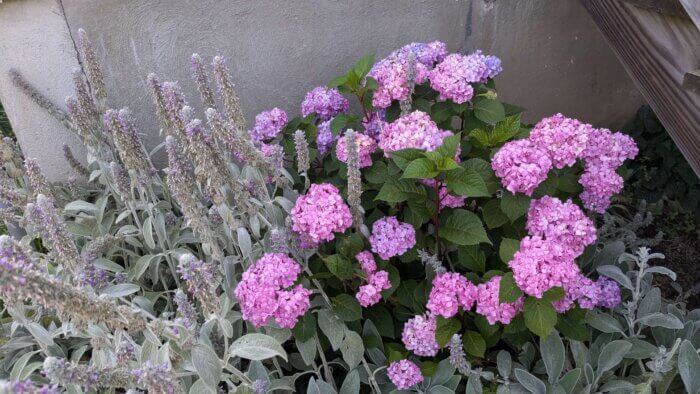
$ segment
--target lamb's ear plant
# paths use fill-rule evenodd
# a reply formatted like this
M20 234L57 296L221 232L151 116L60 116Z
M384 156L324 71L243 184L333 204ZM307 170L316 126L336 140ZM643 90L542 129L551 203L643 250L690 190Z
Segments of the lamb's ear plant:
M74 72L75 95L66 100L65 110L48 100L16 71L11 72L14 83L73 132L87 147L87 157L78 157L67 147L63 154L76 175L64 184L49 184L34 159L24 158L12 142L4 139L0 152L5 171L0 186L3 219L21 226L24 235L0 238L0 294L3 298L0 390L26 393L45 392L253 393L305 391L309 393L410 392L589 392L672 387L678 384L697 385L689 371L696 365L694 315L662 302L649 276L668 271L647 265L647 251L620 260L637 264L636 272L611 263L626 247L613 236L596 240L595 214L604 212L623 183L616 169L637 153L632 139L558 114L530 126L521 123L522 108L500 102L493 79L502 71L500 59L477 52L468 55L450 54L442 42L408 44L376 63L371 55L360 59L346 74L308 92L296 118L277 108L259 113L249 131L224 57L191 56L192 74L203 108L187 101L179 84L152 74L143 77L153 99L163 142L150 151L140 139L143 133L128 108L108 108L104 77L86 33L78 32L83 68ZM164 150L168 167L158 171L151 158ZM362 114L350 113L350 98Z

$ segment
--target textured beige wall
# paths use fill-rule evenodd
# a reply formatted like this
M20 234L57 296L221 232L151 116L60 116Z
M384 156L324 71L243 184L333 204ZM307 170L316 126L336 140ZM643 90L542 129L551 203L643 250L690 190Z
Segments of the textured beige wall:
M555 0L347 0L231 1L207 0L63 0L68 25L60 19L53 0L23 0L0 4L0 94L27 155L36 156L52 179L64 178L67 171L59 150L68 133L17 94L5 77L8 67L17 67L59 103L70 90L69 74L76 61L68 29L74 34L80 26L87 30L104 64L109 94L108 104L115 107L130 106L138 117L148 145L153 146L160 142L152 107L144 81L149 72L157 72L162 79L180 81L191 104L201 106L189 73L189 56L195 51L208 58L219 52L228 58L249 120L258 112L277 105L295 116L306 91L345 71L357 58L371 51L382 57L392 49L412 41L444 40L450 49L470 51L478 47L503 57L505 72L496 80L503 99L528 108L530 121L560 111L583 118L600 125L618 126L636 111L642 100L578 2Z

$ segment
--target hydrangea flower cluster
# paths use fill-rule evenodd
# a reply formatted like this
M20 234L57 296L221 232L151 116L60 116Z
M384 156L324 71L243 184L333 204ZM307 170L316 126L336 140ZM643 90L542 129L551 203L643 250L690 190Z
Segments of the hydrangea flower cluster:
M362 307L368 307L379 302L381 298L381 291L391 288L388 272L383 270L377 271L377 265L372 254L368 251L362 251L355 256L360 264L362 269L367 276L366 284L360 286L358 293L355 295Z
M408 360L404 359L403 360L392 362L387 369L388 376L392 383L400 390L406 390L417 384L421 383L424 379L420 369L416 364Z
M355 139L358 150L358 163L360 168L368 167L372 165L372 161L371 154L376 150L377 146L375 140L368 136L360 133L355 133ZM346 164L348 159L347 142L347 138L339 138L336 147L336 154L338 159Z
M470 55L452 54L449 55L430 72L429 77L431 87L440 94L439 99L444 100L449 99L458 104L466 102L472 99L474 91L472 83L486 83L488 79L493 78L502 71L501 63L500 59L494 56L484 56L481 51L478 50Z
M402 333L402 340L406 349L417 355L431 357L436 355L439 349L439 346L436 340L437 321L434 315L430 314L426 316L422 315L418 315L407 321L404 326Z
M302 116L307 116L315 112L321 122L329 120L338 114L347 111L349 107L349 102L337 89L320 86L313 89L307 93L301 105L301 110Z
M585 190L581 193L581 198L586 208L595 212L602 213L609 207L611 197L622 189L623 179L616 173L616 169L627 159L632 159L637 155L638 149L632 138L619 132L613 133L607 129L596 129L575 119L568 118L561 114L542 119L533 129L527 139L508 142L496 153L492 162L492 167L506 189L514 193L521 192L530 196L538 185L544 181L552 167L561 168L572 165L579 159L583 159L585 170L579 181Z
M298 320L309 308L311 291L299 284L290 289L286 290L294 284L301 270L300 265L283 253L266 253L243 274L242 278L233 293L240 302L242 317L256 326L262 326L268 323L273 318L281 328L293 328Z
M480 284L477 289L476 312L484 316L491 325L497 322L505 324L509 324L514 317L523 309L524 303L523 296L516 301L511 303L500 303L499 299L499 295L501 276L494 276L488 282Z
M439 129L437 125L430 117L427 113L420 111L414 111L409 114L400 117L393 122L385 126L380 135L379 146L385 153L388 158L391 152L408 148L422 149L429 151L433 151L442 145L444 139L452 134L451 132Z
M387 260L392 257L399 256L403 254L414 246L416 242L416 235L415 230L411 224L399 222L396 217L391 216L382 218L374 223L372 229L372 233L369 239L373 252L378 254L382 259Z
M322 155L328 152L338 138L338 137L333 134L330 126L331 120L321 122L318 126L316 141L317 148L320 154Z
M507 143L493 156L492 165L495 175L499 177L503 186L512 193L522 192L530 197L539 184L546 180L548 174L552 167L551 160L545 151L528 139L511 141Z
M271 110L262 112L255 117L255 125L251 132L251 138L255 141L268 141L277 137L281 132L287 123L288 119L286 112L276 107Z
M621 293L619 285L615 281L603 276L594 281L579 274L575 280L564 286L565 296L560 300L553 302L553 306L558 313L563 313L569 310L573 306L574 302L578 302L579 306L583 309L592 309L596 307L614 308L621 303Z
M423 83L427 78L430 70L438 62L442 61L447 54L446 45L442 42L436 41L429 43L412 43L394 51L385 58L377 62L370 71L368 75L376 80L378 85L373 96L373 106L377 108L388 108L393 100L403 101L408 99L411 93L411 85Z
M580 275L580 270L574 259L582 254L585 247L595 242L596 238L596 230L594 224L583 212L578 206L569 200L565 202L551 196L545 196L540 199L533 200L529 209L526 227L530 236L526 237L521 241L520 249L508 264L514 274L514 278L519 288L529 295L539 298L548 290L554 287L565 287L577 280Z
M387 124L385 120L385 110L380 110L376 111L369 112L364 116L361 123L364 129L364 134L372 138L376 141L378 141L380 137L381 133L383 129Z
M434 314L449 318L457 314L459 307L466 311L471 309L477 298L477 287L463 276L456 272L448 273L438 274L432 281L432 288L428 298L427 309Z
M595 225L576 204L569 200L563 202L557 198L548 196L543 197L532 201L528 212L526 228L531 236L540 236L550 241L556 242L564 246L577 256L581 254L586 246L593 244L596 239L596 230Z
M349 207L344 201L336 187L328 183L312 184L306 194L299 197L291 211L292 229L313 244L317 244L334 239L334 232L342 233L352 225L352 216Z

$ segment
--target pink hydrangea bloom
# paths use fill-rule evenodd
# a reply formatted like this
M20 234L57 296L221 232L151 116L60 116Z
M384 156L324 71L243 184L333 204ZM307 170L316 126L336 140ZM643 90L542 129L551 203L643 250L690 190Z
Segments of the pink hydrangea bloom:
M580 196L584 206L589 210L600 213L604 213L610 205L610 200L613 195L620 192L623 188L624 180L620 175L616 173L615 168L603 167L587 167L579 180L584 189Z
M377 108L388 108L393 100L403 101L408 99L411 92L410 82L421 84L427 78L429 71L435 64L443 59L447 53L446 47L444 43L438 41L427 44L419 43L409 44L393 52L385 58L377 62L367 75L377 80L377 85L373 97L373 106ZM410 59L411 54L415 59L413 71L410 68Z
M381 291L391 288L388 272L383 270L381 271L377 271L369 275L367 279L367 284L360 286L358 293L356 295L358 302L364 307L368 307L379 302L381 298Z
M590 132L589 141L582 155L583 158L588 166L599 168L617 168L627 159L633 159L638 153L638 149L633 139L627 135L618 132L614 133L607 129L595 129Z
M512 193L522 192L530 197L539 184L546 180L548 174L552 167L552 163L547 153L528 139L509 141L495 154L492 160L492 167L495 173L501 180L502 185Z
M330 126L331 120L321 122L318 126L316 141L317 148L320 154L324 154L328 152L338 138L338 137L333 134Z
M560 287L576 279L580 273L580 269L576 264L571 250L565 245L553 240L544 240L538 236L522 238L520 249L509 263L514 275L515 282L524 293L539 298L548 290L554 287Z
M595 283L600 290L600 294L599 299L597 305L602 307L609 308L614 308L621 303L621 291L618 283L611 279L602 275Z
M392 362L387 369L388 376L392 383L400 390L405 390L410 388L413 386L422 382L424 378L419 367L409 360L403 359L403 360Z
M436 339L436 333L437 325L435 316L429 314L428 316L418 315L407 321L404 326L402 333L402 340L406 349L420 356L427 356L431 357L436 355L439 349Z
M380 136L379 147L385 152L385 156L389 157L390 153L394 151L410 148L421 149L429 151L433 151L443 144L443 139L453 134L451 132L439 129L436 124L427 113L420 111L414 111L412 113L402 116L393 122L385 126Z
M567 166L571 166L579 159L586 148L588 143L590 133L594 130L590 124L586 124L574 119L566 117L560 113L550 117L544 118L538 122L531 132L529 138L530 140L548 153L554 167L561 169Z
M414 246L416 242L416 235L415 230L411 224L400 222L393 216L382 218L374 223L372 229L372 233L369 240L373 252L379 255L382 259L387 260L392 257L399 256L403 254Z
M487 282L479 285L477 289L476 312L486 318L488 322L492 325L498 322L505 324L509 324L514 317L521 311L524 305L524 297L512 303L499 303L500 276L494 276Z
M276 107L271 110L262 112L255 117L255 125L251 133L251 138L256 141L268 141L277 137L287 123L288 120L286 112Z
M449 193L448 188L444 186L441 186L438 194L439 204L439 211L447 207L452 208L458 208L464 206L465 204L466 197L453 195ZM420 182L433 188L435 187L436 183L435 179L425 179ZM458 155L455 159L459 159Z
M447 318L451 317L457 314L459 306L465 311L471 309L477 297L477 287L470 282L463 276L458 273L441 273L432 280L432 287L426 308L434 314Z
M502 71L500 59L493 56L485 56L479 50L469 55L453 54L449 55L430 72L429 77L431 87L439 93L441 100L450 99L456 103L460 104L468 101L472 99L474 91L472 83L486 83L489 78L492 78Z
M364 273L369 276L377 270L377 265L373 256L371 252L367 251L363 251L358 253L355 257L359 262Z
M308 241L318 244L325 241L333 240L335 231L341 233L352 226L352 217L349 207L344 201L336 187L326 182L321 184L312 184L306 194L299 197L291 211L292 227L294 231L306 237Z
M556 197L545 196L539 199L532 200L528 213L526 228L530 235L542 237L548 241L554 241L571 251L575 257L581 254L586 246L593 244L596 239L596 230L595 225L576 204L569 200L563 202Z
M360 133L356 133L356 144L358 147L358 163L360 168L368 167L372 165L372 161L371 154L377 149L377 144L374 139ZM336 147L336 154L338 159L346 164L348 157L347 144L347 140L344 136L343 138L339 138Z
M349 102L337 89L320 86L313 89L307 93L301 107L302 116L307 116L310 114L315 113L321 121L327 121L342 112L346 112L349 107Z
M287 290L296 280L301 270L300 266L292 259L283 253L266 253L254 264L244 272L241 280L234 291L234 294L239 301L243 318L258 327L267 324L270 319L274 318L280 327L291 328L296 324L298 317L304 314L309 308L311 291L299 285Z

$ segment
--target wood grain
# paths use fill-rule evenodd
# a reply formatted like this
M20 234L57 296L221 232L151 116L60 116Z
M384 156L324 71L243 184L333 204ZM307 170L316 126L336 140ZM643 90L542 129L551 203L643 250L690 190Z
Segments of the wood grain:
M700 95L684 88L683 81L686 74L691 71L700 68L700 31L690 18L674 17L637 7L625 1L617 0L580 0L589 13L618 57L646 100L653 109L697 175L700 176Z

